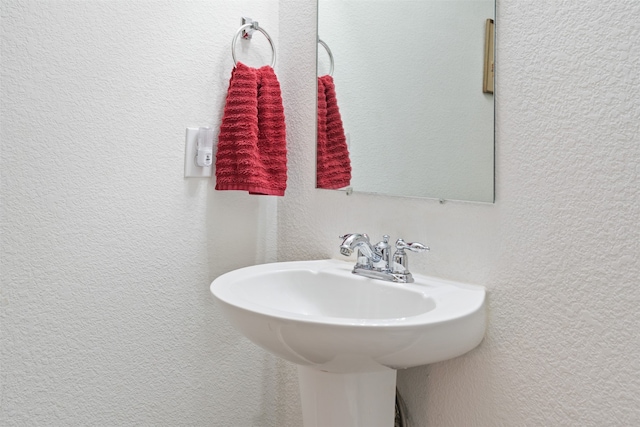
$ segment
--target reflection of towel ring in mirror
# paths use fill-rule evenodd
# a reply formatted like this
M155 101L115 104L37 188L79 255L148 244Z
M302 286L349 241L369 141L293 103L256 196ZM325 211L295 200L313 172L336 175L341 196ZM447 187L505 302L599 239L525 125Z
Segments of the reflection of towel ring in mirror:
M256 30L260 31L267 39L272 49L272 60L270 65L273 69L275 67L276 59L276 49L274 44L272 40L265 30L260 27L259 26L257 21L253 21L253 22L242 25L237 31L233 39L231 48L234 66L237 66L237 61L235 51L236 43L238 38L244 31L249 29Z
M327 51L330 61L330 67L328 75L331 76L333 75L334 67L334 58L332 53L330 49L326 43L319 38L318 39L318 43L323 46L326 51Z

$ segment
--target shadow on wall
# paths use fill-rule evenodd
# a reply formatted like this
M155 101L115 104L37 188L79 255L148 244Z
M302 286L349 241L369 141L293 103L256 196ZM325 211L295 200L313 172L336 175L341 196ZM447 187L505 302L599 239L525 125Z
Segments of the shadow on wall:
M251 195L237 191L214 191L215 177L208 182L206 217L208 258L210 270L210 276L212 280L219 275L238 268L275 261L277 250L276 230L277 226L277 197Z

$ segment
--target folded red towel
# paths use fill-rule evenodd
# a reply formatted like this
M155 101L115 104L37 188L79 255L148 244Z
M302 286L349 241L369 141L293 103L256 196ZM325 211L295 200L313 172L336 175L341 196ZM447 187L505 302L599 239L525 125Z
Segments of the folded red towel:
M279 82L271 66L265 66L259 69L251 68L239 62L232 72L218 140L216 159L216 190L244 190L253 194L274 195L281 196L285 194L287 175L287 160L285 119Z
M318 119L317 142L317 187L327 189L338 189L350 185L351 175L351 168L348 147L338 106L333 78L328 75L318 77Z

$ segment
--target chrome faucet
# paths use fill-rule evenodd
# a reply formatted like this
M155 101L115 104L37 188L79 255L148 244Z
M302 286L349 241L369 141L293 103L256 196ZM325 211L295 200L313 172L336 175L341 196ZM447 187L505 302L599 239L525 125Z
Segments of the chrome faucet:
M379 262L381 259L381 255L379 255L371 244L367 234L359 234L350 234L339 237L344 239L340 247L341 254L345 256L350 256L356 248L359 252L358 261L360 261L362 255L366 261L362 261L368 264L374 262Z
M367 234L359 234L357 233L340 236L343 240L340 246L340 253L345 256L350 256L356 249L358 250L357 261L352 273L376 279L384 280L402 283L412 283L414 280L408 269L408 259L406 251L417 252L424 252L430 249L421 243L407 243L402 239L398 239L395 244L396 250L391 260L389 255L390 251L389 238L388 234L383 236L383 240L374 245L371 244Z

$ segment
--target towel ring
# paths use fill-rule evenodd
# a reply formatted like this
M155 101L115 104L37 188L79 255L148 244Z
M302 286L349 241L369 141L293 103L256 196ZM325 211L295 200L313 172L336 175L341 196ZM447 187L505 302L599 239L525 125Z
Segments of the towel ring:
M319 38L318 39L318 43L323 46L326 51L327 51L330 61L330 63L329 76L333 76L334 66L334 58L332 53L330 49L326 43Z
M270 65L273 69L275 67L276 59L276 49L274 44L272 40L266 31L259 26L257 21L253 21L253 22L242 25L237 31L233 37L231 49L232 53L232 57L234 62L234 66L237 66L237 61L235 51L236 43L238 38L243 31L250 29L257 30L261 32L267 39L272 49L272 60Z

